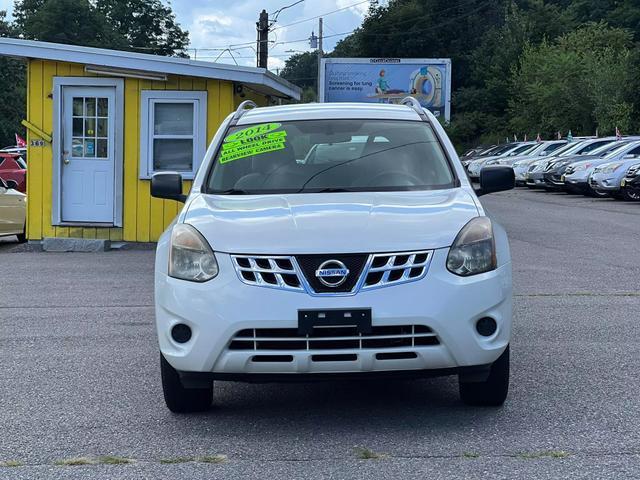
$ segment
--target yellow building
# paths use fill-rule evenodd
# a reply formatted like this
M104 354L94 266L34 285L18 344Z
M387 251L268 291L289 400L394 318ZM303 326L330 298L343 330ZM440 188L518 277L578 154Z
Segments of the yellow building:
M263 69L119 51L6 38L0 38L0 55L26 59L28 71L26 120L28 152L27 195L27 238L32 242L47 238L64 237L139 242L155 241L176 215L179 207L177 202L152 198L150 194L150 177L154 172L170 170L182 172L186 192L212 138L222 121L242 100L251 99L261 106L276 103L282 99L300 99L299 88Z

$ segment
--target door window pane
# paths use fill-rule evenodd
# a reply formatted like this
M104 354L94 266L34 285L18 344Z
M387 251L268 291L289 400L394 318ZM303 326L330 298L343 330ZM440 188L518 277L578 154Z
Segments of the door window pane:
M84 136L87 137L95 137L96 135L95 128L96 130L96 119L94 118L86 118L85 121L85 132Z
M105 119L99 118L97 121L97 126L96 135L99 137L107 137L108 127L108 119L104 118Z
M94 98L85 98L85 116L91 117L96 115L96 99Z
M100 158L106 158L108 157L108 153L107 140L105 139L97 139L97 152L96 156Z
M83 116L84 111L83 106L83 98L81 97L74 97L73 100L73 116Z
M93 139L85 139L84 142L84 151L85 157L90 158L96 157L95 156L95 150L96 144L95 146L96 141Z
M72 134L74 137L78 137L83 135L83 119L81 118L74 118L73 121L73 129Z
M75 158L83 157L83 139L81 138L73 138L72 141L72 157L77 157Z
M107 117L108 115L108 98L98 98L97 101L97 115L100 117Z
M153 166L154 170L168 170L191 171L193 166L193 139L154 139L153 146Z
M193 103L155 103L154 126L154 131L155 135L193 135L194 121L194 107Z

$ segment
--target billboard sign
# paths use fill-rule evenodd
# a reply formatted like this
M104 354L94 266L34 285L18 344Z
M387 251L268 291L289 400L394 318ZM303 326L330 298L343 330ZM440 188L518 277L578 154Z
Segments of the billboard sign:
M321 65L319 98L321 102L358 102L381 103L398 103L405 97L410 95L418 99L422 106L430 110L437 117L443 117L447 123L450 119L451 79L451 59L411 59L389 58L323 58Z

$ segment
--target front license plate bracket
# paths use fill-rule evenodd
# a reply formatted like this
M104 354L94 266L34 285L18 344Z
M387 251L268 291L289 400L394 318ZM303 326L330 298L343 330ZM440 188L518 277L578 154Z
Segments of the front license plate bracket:
M326 309L298 310L298 333L301 335L311 335L315 327L348 326L354 326L359 334L370 334L372 330L372 314L370 308L356 308L352 309Z

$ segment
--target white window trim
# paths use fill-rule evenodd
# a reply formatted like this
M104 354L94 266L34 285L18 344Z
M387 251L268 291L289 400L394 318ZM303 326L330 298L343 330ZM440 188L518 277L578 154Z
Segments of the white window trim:
M207 111L207 91L142 90L141 95L140 140L140 179L150 179L155 172L153 168L153 127L152 123L153 111L152 105L156 103L194 103L193 168L191 172L181 171L183 178L189 180L194 178L206 151ZM179 138L179 135L171 135L170 138ZM190 135L183 138L192 138Z

